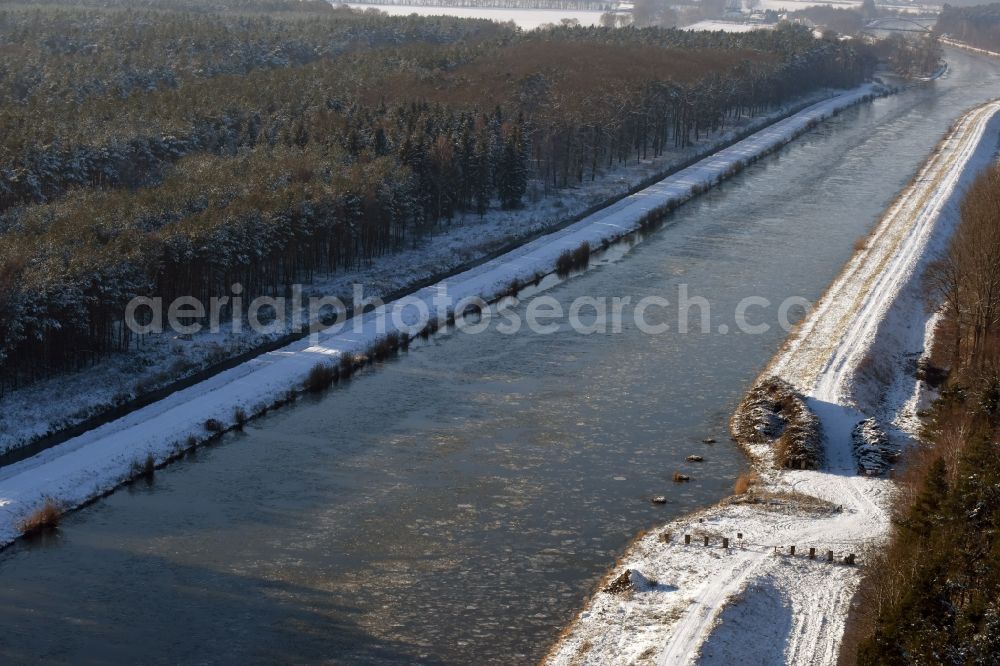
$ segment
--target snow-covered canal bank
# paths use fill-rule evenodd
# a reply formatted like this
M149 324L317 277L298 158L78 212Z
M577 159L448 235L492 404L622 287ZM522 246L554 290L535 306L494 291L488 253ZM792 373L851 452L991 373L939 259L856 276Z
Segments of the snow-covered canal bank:
M494 301L515 281L525 284L553 271L558 257L586 243L595 248L638 229L644 217L669 204L682 202L753 160L785 144L821 120L881 93L878 86L866 85L813 105L699 162L560 231L542 237L504 255L446 281L420 290L411 296L388 304L384 319L370 313L357 323L325 330L309 338L264 355L21 462L0 469L0 546L17 537L16 524L50 497L68 507L77 506L119 485L133 467L151 455L159 462L185 448L191 440L208 438L206 425L211 419L231 427L237 408L251 415L299 388L317 362L337 363L345 354L363 354L375 341L395 331L411 337L418 331L421 312L439 312L435 298L443 291L449 294L452 308L474 297Z
M275 412L157 472L151 484L139 482L66 517L52 539L15 543L0 554L0 658L5 662L89 663L162 662L254 663L339 661L354 663L531 663L539 659L634 534L707 506L728 494L745 458L724 437L727 418L745 388L775 353L785 335L774 322L774 307L755 312L773 328L760 336L738 333L732 314L738 301L753 294L777 304L791 295L815 300L849 260L856 238L866 235L960 112L1000 92L994 63L958 53L945 78L847 111L677 210L668 224L621 254L599 258L592 270L554 286L546 293L565 305L585 296L663 296L676 301L680 284L711 302L712 333L647 335L628 325L620 334L582 336L563 325L551 335L438 335L361 379ZM687 485L670 482L674 469L694 476ZM705 455L704 463L684 462L692 452ZM666 495L667 505L652 505L651 495Z
M1000 103L989 103L964 115L888 212L763 375L783 379L803 394L822 425L826 460L820 471L776 471L766 450L759 460L765 504L728 503L677 521L639 541L624 558L623 569L639 582L630 594L598 592L554 654L551 663L634 663L639 657L662 664L710 663L835 664L850 602L859 578L858 569L842 562L851 552L860 556L888 534L892 481L858 476L850 439L853 427L868 416L903 429L911 424L919 388L911 362L924 350L928 319L919 282L924 268L944 247L956 221L961 192L996 157L1000 127ZM696 536L692 544L684 544L684 534ZM720 548L723 538L731 539L730 549ZM824 561L831 550L835 563Z

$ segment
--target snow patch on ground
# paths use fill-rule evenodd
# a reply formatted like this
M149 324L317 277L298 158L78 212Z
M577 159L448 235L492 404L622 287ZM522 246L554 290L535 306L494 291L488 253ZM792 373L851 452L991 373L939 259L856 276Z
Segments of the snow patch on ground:
M717 20L705 20L681 27L682 30L707 31L744 32L761 29L771 29L777 24L771 24L744 22Z
M571 9L523 9L488 7L469 7L404 4L347 3L351 8L363 10L374 9L391 15L452 16L463 18L486 19L498 22L512 22L522 29L532 30L544 25L560 25L563 20L575 21L582 26L593 26L600 25L602 11Z
M775 376L795 386L824 426L826 465L821 471L783 471L761 468L763 481L746 496L725 500L716 507L682 518L637 541L624 556L620 566L637 569L671 587L669 592L635 593L626 599L597 592L547 657L552 664L629 664L748 663L835 664L851 600L860 579L858 568L843 560L854 553L863 566L865 552L887 536L894 483L883 477L858 476L851 435L856 423L870 417L911 429L915 421L909 414L926 396L925 386L914 377L915 365L933 329L932 317L926 313L918 282L925 263L944 247L957 219L956 205L965 184L994 158L1000 126L1000 103L989 103L963 116L914 180L879 222L866 247L856 254L762 376ZM729 548L722 548L722 538L729 538Z
M739 594L729 600L719 617L716 629L701 648L699 662L706 666L730 666L734 664L776 664L781 662L792 633L794 612L781 578L775 575L766 575L754 580L743 594ZM731 639L753 635L753 641Z

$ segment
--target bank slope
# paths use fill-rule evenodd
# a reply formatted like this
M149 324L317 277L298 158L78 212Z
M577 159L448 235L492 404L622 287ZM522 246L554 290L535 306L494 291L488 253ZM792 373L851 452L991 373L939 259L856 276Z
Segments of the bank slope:
M857 568L843 563L843 557L854 552L864 563L864 552L887 535L893 484L887 478L859 476L851 444L851 428L870 415L889 428L906 425L917 387L911 361L924 350L930 316L925 310L919 282L925 264L943 248L957 220L957 203L965 185L996 156L1000 103L989 103L964 115L877 225L866 246L856 254L762 376L782 378L802 395L823 426L825 463L819 471L775 470L768 454L756 461L762 477L755 504L736 498L674 522L634 543L610 578L614 580L624 571L636 572L631 590L597 592L548 656L551 664L699 663L708 664L754 663L835 664L850 601L860 578ZM722 548L722 538L730 539L729 549Z
M473 296L492 300L506 293L512 281L530 282L538 275L552 272L559 255L586 242L594 248L638 229L651 214L657 215L732 175L757 158L774 151L826 118L883 92L881 86L868 84L815 104L748 137L651 186L565 228L528 243L504 255L386 306L387 329L379 330L375 313L358 317L342 329L329 329L236 367L25 460L0 469L0 546L18 538L16 523L50 498L71 509L114 489L130 475L133 466L151 456L160 463L190 444L210 436L204 424L213 419L226 428L233 427L237 408L253 414L283 398L290 390L299 390L310 370L319 362L335 362L345 354L363 353L378 339L394 329L411 336L419 319L417 300L434 313L434 297L444 288L454 303Z

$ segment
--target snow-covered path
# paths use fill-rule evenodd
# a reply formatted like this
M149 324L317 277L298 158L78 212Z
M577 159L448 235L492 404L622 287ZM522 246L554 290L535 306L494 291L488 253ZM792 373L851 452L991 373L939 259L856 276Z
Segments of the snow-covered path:
M685 169L574 224L526 244L502 256L387 305L381 331L375 314L365 315L342 330L332 328L259 357L87 433L0 470L0 546L17 538L16 523L50 497L69 507L78 506L118 486L130 473L131 467L151 455L159 462L187 446L189 438L206 439L206 421L213 419L232 426L237 407L250 415L284 397L289 390L298 389L316 362L336 360L343 354L363 352L388 332L409 328L419 320L420 307L436 313L435 297L445 288L453 304L474 296L491 300L506 292L512 281L531 282L539 274L551 273L560 254L588 242L593 248L638 229L645 215L671 202L679 203L736 172L740 166L783 145L827 117L882 92L880 86L868 84L810 106Z
M865 248L856 254L763 374L783 378L801 391L824 426L825 464L823 471L761 471L774 505L729 502L678 520L636 542L623 559L623 566L659 583L656 588L623 596L599 591L547 658L551 664L699 663L832 664L836 661L851 599L859 580L858 569L838 562L846 553L861 553L887 534L893 485L888 479L857 476L849 435L855 423L871 414L893 423L918 387L904 358L923 349L929 328L919 283L925 264L944 247L957 219L958 200L967 183L995 157L1000 123L1000 101L978 107L963 116L875 228ZM718 547L723 536L732 539L729 551ZM826 562L826 551L834 551L835 563ZM710 536L711 546L700 545L703 534ZM690 545L684 545L683 534L695 535ZM802 555L815 547L816 559ZM629 622L619 621L625 607Z
M984 147L987 160L992 155L992 146L984 146L982 140L1000 104L992 103L978 108L965 115L918 174L914 182L896 201L873 232L865 248L854 256L806 321L788 342L785 351L772 363L770 372L785 379L816 400L832 404L852 403L851 389L858 366L869 352L888 309L921 267L933 232L949 231L937 226L941 211L950 200L974 155ZM982 167L981 158L972 164L975 171Z
M717 619L725 600L743 588L747 580L765 561L766 551L739 551L728 565L705 581L697 592L691 606L671 633L658 662L661 666L669 666L688 663L699 647L709 629Z

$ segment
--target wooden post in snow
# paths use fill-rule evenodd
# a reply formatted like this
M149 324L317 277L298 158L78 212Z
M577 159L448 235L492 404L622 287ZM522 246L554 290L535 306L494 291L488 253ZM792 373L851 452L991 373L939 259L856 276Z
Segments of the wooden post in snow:
M827 562L832 563L834 560L834 551L832 550L828 550L827 553Z
M727 537L723 537L722 542L722 548L724 549L728 549L729 547L729 538Z
M684 539L685 546L686 545L690 545L691 541L691 535L689 534L685 534Z
M793 556L794 556L796 551L796 547L795 545L791 545L790 548L790 555Z
M709 546L709 536L705 535L707 536L704 536L704 546Z
M815 547L810 547L809 550L809 559L815 559L816 551Z

